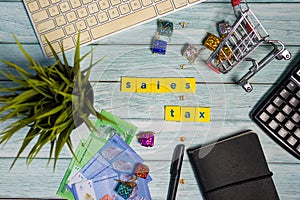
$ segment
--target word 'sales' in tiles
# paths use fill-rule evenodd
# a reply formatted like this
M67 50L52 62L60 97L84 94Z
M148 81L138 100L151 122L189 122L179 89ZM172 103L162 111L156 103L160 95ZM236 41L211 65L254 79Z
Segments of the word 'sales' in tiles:
M187 77L188 78L146 78L126 77L122 77L121 82L121 91L124 92L129 92L150 93L172 93L170 92L179 93L195 93L196 91L196 79Z
M165 106L165 120L168 121L173 121L192 122L210 122L210 108L208 107L199 107L179 106Z

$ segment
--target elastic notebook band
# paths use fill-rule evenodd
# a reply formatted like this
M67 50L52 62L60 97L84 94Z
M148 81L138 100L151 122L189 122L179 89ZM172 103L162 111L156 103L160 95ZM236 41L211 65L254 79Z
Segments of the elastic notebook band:
M255 181L260 180L271 177L273 174L273 173L269 171L269 174L264 175L248 179L240 181L233 183L232 183L218 187L207 191L204 193L210 193L227 188L236 186Z

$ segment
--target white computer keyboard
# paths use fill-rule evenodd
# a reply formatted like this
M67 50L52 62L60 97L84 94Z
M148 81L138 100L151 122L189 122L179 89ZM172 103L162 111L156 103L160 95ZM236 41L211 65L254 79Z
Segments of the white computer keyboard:
M64 48L66 51L75 48L78 31L80 31L80 45L86 45L117 32L131 27L157 18L206 0L23 0L32 23L45 56L50 57L52 54L45 38L47 38L55 49L57 53L61 53L60 45L63 43Z

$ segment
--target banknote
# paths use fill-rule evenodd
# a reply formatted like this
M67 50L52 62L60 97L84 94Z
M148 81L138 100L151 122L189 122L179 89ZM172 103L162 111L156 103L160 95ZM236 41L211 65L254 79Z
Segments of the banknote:
M72 158L57 191L57 195L72 200L74 200L74 196L67 186L69 182L81 169L111 137L115 134L119 135L127 144L130 144L137 130L137 127L130 123L104 110L102 110L100 114L100 118L96 120L95 125L98 131L92 131L87 139L88 140L81 140L78 145L75 151L76 158ZM78 176L78 181L81 180Z

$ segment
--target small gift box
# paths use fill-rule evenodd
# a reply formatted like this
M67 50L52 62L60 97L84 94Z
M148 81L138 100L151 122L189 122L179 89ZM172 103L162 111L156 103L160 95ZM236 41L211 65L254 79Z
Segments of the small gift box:
M150 171L148 166L141 163L138 163L136 167L135 172L136 177L143 178L145 179L147 176L149 172Z
M188 59L190 63L194 63L194 62L198 56L199 56L200 52L194 45L189 44L183 53L183 56Z
M122 182L119 182L116 186L115 190L117 194L121 196L121 197L125 199L129 198L132 193L133 189L134 188L129 186L129 185Z
M218 47L221 42L221 39L213 34L212 33L208 33L208 36L204 43L204 46L212 51L215 51Z
M163 36L166 36L171 37L173 33L173 23L169 21L165 20L161 20L161 18L158 22L158 33Z
M144 132L146 133L141 133L139 137L139 141L142 146L149 147L153 147L154 145L154 133L152 132Z
M167 42L162 40L156 39L153 40L152 48L152 52L154 53L163 54L163 56L166 52Z

